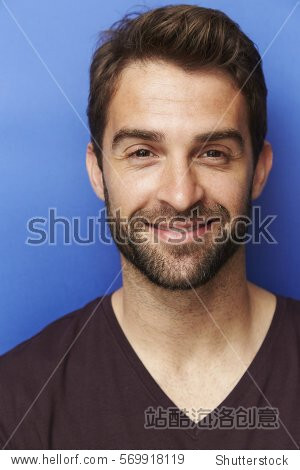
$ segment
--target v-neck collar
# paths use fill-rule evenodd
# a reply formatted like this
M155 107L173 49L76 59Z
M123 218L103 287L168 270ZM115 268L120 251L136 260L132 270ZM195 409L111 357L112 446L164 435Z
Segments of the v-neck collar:
M279 331L283 312L285 308L286 298L280 295L276 295L276 304L274 313L268 330L257 352L248 368L231 391L221 403L204 418L197 423L190 419L168 396L159 385L142 362L130 343L120 325L113 309L112 302L112 292L104 297L102 304L104 309L105 317L113 334L126 357L151 396L160 407L167 409L171 408L183 417L186 423L188 423L186 427L181 429L181 431L187 433L192 439L196 440L206 428L202 425L217 410L223 407L233 408L243 398L249 393L254 384L258 388L254 378L261 369L262 361L269 352L276 336Z

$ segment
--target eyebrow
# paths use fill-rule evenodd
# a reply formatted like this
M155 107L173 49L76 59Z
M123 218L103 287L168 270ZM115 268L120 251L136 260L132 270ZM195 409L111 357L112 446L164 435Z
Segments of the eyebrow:
M164 142L166 138L165 134L159 131L154 130L140 129L122 128L114 134L112 142L112 151L123 141L127 139L136 138L153 142L160 143ZM245 143L242 134L237 129L231 128L225 128L210 132L206 132L195 135L193 139L193 143L197 144L228 139L234 140L238 145L242 153L245 147Z

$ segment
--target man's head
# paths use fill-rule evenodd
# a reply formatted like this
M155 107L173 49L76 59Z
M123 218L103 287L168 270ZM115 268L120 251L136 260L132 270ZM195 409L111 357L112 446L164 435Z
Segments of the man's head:
M120 250L127 259L153 282L168 289L186 289L199 286L211 279L239 247L230 236L226 243L214 243L213 236L227 230L229 222L236 216L250 215L251 199L259 197L272 165L272 152L269 144L264 141L266 130L266 88L260 62L260 57L254 45L226 15L218 11L189 5L179 5L161 8L145 13L134 19L125 18L106 34L106 40L95 52L92 63L88 114L92 140L87 152L87 166L92 185L98 196L105 200L109 215L116 220L113 236ZM185 237L183 244L165 242L164 232L152 226L161 215L167 224L174 217L181 216L180 222L189 222L195 211L206 221L211 217L220 218L203 236L202 244ZM141 235L132 232L130 223L136 215L144 217L149 224L144 243L138 243ZM119 244L117 235L124 233L133 235L127 244ZM121 226L120 217L124 217L128 222Z

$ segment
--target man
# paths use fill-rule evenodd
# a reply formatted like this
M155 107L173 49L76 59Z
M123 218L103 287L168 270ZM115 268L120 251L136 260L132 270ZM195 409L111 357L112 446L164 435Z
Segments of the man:
M178 5L151 10L134 18L125 17L107 32L92 61L88 114L91 136L86 155L87 170L93 189L106 204L112 236L121 253L123 284L121 288L94 300L84 307L61 318L2 357L0 364L2 401L0 434L3 449L297 449L300 443L298 400L300 389L299 366L300 301L274 294L248 281L246 277L245 244L252 200L261 194L272 166L272 148L266 140L266 88L259 54L251 40L222 12L196 6Z

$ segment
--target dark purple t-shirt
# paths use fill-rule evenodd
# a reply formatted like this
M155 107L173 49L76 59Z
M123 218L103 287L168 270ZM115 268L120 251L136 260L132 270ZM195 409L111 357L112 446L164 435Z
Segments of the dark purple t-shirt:
M123 332L113 311L110 295L97 298L78 310L63 316L46 327L36 335L0 357L0 448L11 449L250 449L297 449L300 444L300 301L277 295L276 311L264 341L249 368L222 403L197 424L185 413L177 408L146 369Z

